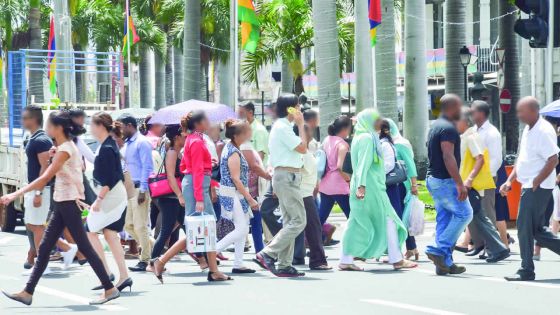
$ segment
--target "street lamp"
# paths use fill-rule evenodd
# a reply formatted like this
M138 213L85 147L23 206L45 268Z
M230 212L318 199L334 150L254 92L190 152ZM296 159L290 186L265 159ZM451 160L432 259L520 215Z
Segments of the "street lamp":
M467 85L468 81L467 72L467 68L468 66L471 62L471 58L472 56L469 49L465 46L464 46L459 50L460 62L464 69L464 93L465 101L469 100L467 95L468 93Z

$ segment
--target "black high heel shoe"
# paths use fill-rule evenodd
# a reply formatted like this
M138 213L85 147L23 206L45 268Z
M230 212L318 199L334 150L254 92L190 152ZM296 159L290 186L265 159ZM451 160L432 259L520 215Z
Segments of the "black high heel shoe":
M101 290L104 289L104 288L102 284L97 286L93 288L91 289L95 291L97 290ZM111 282L115 281L115 277L114 274L111 274L110 273L109 278Z
M213 282L226 281L232 280L234 279L229 276L226 277L228 278L222 279L223 278L217 279L213 278L212 275L216 272L213 272L209 271L208 274L207 279L209 282Z
M149 263L151 267L153 273L160 282L162 284L164 283L162 273L158 274L155 267L155 262L158 261L161 263L162 262L158 259L160 258L155 258L151 260L150 261Z
M130 293L132 288L133 282L132 278L129 277L119 285L118 284L117 289L120 293L121 292L128 287L129 289L129 291Z

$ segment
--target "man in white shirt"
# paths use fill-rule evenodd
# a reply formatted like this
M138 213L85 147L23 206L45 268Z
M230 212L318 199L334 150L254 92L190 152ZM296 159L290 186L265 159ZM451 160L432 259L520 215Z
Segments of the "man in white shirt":
M472 119L475 124L475 128L483 145L482 150L488 150L490 171L495 182L497 177L497 172L501 166L503 160L502 151L502 139L499 130L489 122L490 111L490 107L488 103L479 100L473 102L471 106L472 110ZM494 189L487 189L481 195L481 204L482 210L485 214L497 228L500 234L500 238L505 245L508 246L507 229L506 220L501 220L497 221L495 205L495 193ZM483 244L478 230L475 226L471 231L475 250L474 255L478 254L477 249L483 248Z
M533 248L535 239L542 246L560 255L560 239L543 227L544 217L547 205L552 195L552 191L555 185L555 168L558 163L558 149L556 132L550 123L540 117L539 112L540 106L538 100L533 97L524 97L517 104L517 115L520 121L526 124L521 137L517 161L514 168L507 181L500 187L500 192L504 195L510 191L513 180L517 179L522 184L522 189L517 222L520 252L522 261L521 267L515 275L504 278L509 281L527 281L535 279L533 256Z

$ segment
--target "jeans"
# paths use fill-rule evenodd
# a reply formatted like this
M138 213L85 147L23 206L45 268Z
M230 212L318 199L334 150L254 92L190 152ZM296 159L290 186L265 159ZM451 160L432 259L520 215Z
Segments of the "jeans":
M517 272L523 275L534 276L533 249L535 239L539 245L552 251L560 255L560 239L543 226L544 218L547 205L552 195L552 189L537 188L535 192L531 189L524 188L522 192L519 207L517 222L518 235L521 259L521 269Z
M177 228L177 231L184 221L185 209L180 204L178 198L158 198L158 204L160 208L161 218L161 229L155 242L152 251L152 258L157 258L162 254L165 244Z
M182 181L182 191L185 201L185 215L191 215L195 214L196 210L196 201L194 195L193 179L191 174L186 174ZM216 216L210 195L210 186L211 178L209 175L205 175L203 181L204 213L213 215L215 218Z
M300 189L302 173L296 173L276 168L273 177L273 183L274 191L278 197L282 214L282 228L274 237L270 243L264 248L262 252L271 257L278 260L278 265L279 269L291 267L294 251L294 242L296 237L305 229L306 223L305 209Z
M427 247L426 253L434 255L443 256L447 266L451 266L453 263L452 253L457 240L473 217L473 210L468 200L458 201L458 194L454 180L450 178L446 179L440 179L429 176L427 179L427 187L434 200L436 211L436 228L435 245L431 245Z
M65 227L69 230L79 249L87 259L90 265L101 282L105 290L109 290L114 287L106 271L100 258L95 251L88 239L81 217L81 212L75 201L63 201L54 203L55 208L38 249L38 256L31 274L26 285L25 290L28 294L33 294L38 283L49 262L51 249L55 246Z
M349 195L328 195L320 192L320 202L319 211L320 221L323 225L327 220L330 214L335 202L339 205L347 218L349 217L350 209L349 199Z
M251 229L251 233L255 249L255 253L257 253L261 251L264 247L263 237L262 216L260 211L253 211L253 218L251 218L250 223Z

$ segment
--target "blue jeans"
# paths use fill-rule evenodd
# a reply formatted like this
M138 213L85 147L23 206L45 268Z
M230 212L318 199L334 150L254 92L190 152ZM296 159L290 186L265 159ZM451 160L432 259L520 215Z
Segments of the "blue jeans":
M263 237L262 218L261 212L259 211L253 211L253 218L251 218L250 222L251 230L251 234L253 239L253 243L255 248L255 253L259 253L264 247Z
M457 199L458 195L455 183L452 178L446 179L440 179L432 177L427 177L427 187L434 200L436 211L436 230L435 245L427 247L426 253L445 257L446 265L451 266L453 263L452 253L457 240L473 217L473 210L468 200L460 201Z
M194 196L194 192L193 181L192 175L186 174L182 181L182 190L183 196L185 200L185 216L194 215L201 215L196 212L196 201ZM204 213L212 215L216 218L216 216L210 195L210 188L211 176L204 176L203 185L204 209Z

